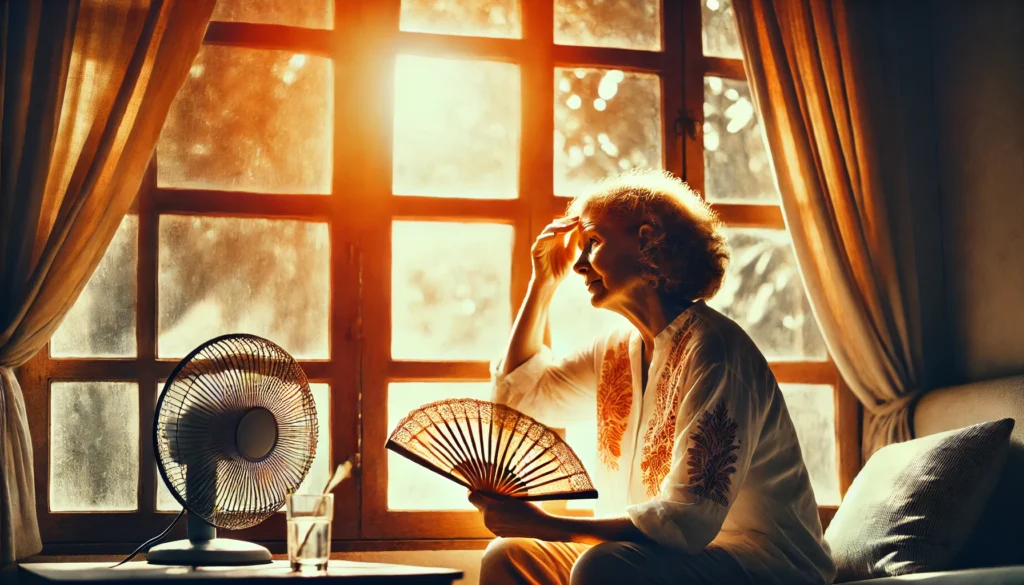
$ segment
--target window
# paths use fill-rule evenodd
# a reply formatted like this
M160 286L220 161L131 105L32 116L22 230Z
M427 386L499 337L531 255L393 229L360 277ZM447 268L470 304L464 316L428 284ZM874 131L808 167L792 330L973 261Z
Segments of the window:
M453 0L269 1L220 0L204 44L172 108L134 210L125 218L93 278L49 345L22 370L34 443L38 506L43 537L52 551L62 543L109 542L112 529L126 545L146 539L164 527L177 507L157 477L150 436L157 392L179 359L197 345L221 333L243 331L266 336L296 356L313 385L323 435L308 485L320 485L333 466L352 453L361 452L362 472L337 492L334 533L336 540L467 538L488 536L462 490L384 451L383 442L399 417L417 406L440 398L489 396L489 361L500 356L530 275L529 248L535 235L588 182L632 167L661 167L683 177L712 201L728 224L734 259L726 285L713 303L742 324L768 355L787 396L821 503L836 504L856 447L834 438L855 432L856 412L838 383L804 296L742 67L728 0L581 0ZM558 291L550 320L555 353L566 351L616 322L616 316L590 310L582 285L572 280ZM278 516L233 537L282 542L284 520ZM595 451L586 426L565 431L589 466Z

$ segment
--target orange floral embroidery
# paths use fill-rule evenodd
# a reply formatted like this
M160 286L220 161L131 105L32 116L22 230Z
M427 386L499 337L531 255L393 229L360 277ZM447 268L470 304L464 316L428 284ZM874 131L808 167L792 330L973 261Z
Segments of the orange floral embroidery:
M640 466L644 483L649 497L654 497L659 493L661 483L670 470L677 412L680 399L680 379L685 371L683 357L692 335L692 328L685 325L673 336L671 352L662 371L656 390L655 407L645 435Z
M618 470L618 461L621 455L621 443L630 414L632 399L632 378L629 358L628 341L624 341L616 346L609 346L603 358L597 396L598 450L602 463L612 470Z

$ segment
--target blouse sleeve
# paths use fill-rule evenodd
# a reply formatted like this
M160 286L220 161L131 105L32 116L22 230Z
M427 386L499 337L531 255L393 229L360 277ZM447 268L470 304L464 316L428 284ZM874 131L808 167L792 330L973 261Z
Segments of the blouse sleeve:
M595 413L597 366L597 340L591 345L564 358L554 359L549 348L545 346L537 353L510 373L501 375L502 363L497 363L492 371L494 382L493 401L516 409L548 426L560 426L581 420L592 419Z
M627 511L634 525L650 539L662 545L694 554L704 549L717 535L745 479L760 431L760 397L729 364L718 361L700 367L684 377L680 391L686 393L677 410L674 442L669 472L662 483L659 495L647 502L629 507Z

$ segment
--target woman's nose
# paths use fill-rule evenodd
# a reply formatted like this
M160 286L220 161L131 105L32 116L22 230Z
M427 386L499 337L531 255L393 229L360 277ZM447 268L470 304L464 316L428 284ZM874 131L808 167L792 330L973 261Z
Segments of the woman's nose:
M589 269L589 263L587 262L586 255L581 253L580 257L578 259L573 266L573 270L580 275L584 275Z

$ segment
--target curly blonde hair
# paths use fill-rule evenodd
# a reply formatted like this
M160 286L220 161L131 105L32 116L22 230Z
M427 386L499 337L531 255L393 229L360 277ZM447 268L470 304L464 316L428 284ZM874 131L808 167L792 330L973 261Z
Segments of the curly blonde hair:
M606 215L617 221L630 222L631 227L650 226L650 236L641 240L640 266L641 275L648 284L660 288L668 294L681 296L690 301L711 298L721 288L730 256L718 216L706 202L685 183L667 172L648 170L636 170L614 176L599 183L594 191L575 197L567 208L566 217L579 216L585 211Z

